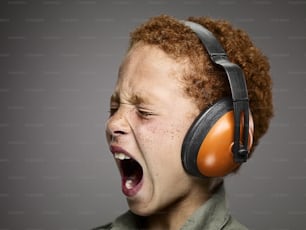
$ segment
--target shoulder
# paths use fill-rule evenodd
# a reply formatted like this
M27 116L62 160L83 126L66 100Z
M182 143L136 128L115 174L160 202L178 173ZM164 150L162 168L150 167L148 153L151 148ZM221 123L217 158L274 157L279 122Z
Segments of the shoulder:
M100 226L92 229L93 230L132 230L139 229L139 226L141 219L140 217L134 214L130 211L127 211L127 212L118 217L112 222L105 225Z
M240 223L234 218L231 215L228 220L224 226L223 226L222 230L248 230L248 228Z
M112 225L113 227L112 223L109 223L98 227L96 227L90 230L108 230L112 229Z

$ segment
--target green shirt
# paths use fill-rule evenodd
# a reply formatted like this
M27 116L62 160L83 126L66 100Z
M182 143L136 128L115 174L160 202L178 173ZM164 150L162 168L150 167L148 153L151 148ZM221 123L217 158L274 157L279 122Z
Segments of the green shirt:
M208 200L197 210L193 214L184 224L179 230L247 230L247 228L239 223L238 221L232 218L227 207L226 203L224 187L223 184L214 195ZM139 224L142 218L138 216L129 211L117 218L114 222L94 229L95 230L111 229L112 230L133 230L140 229Z

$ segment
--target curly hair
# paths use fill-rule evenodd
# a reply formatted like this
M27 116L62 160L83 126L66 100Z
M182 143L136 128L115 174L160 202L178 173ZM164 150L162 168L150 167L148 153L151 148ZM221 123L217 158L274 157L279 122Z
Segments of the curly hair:
M131 33L130 45L129 49L139 42L149 45L157 46L170 56L176 60L188 60L188 69L182 76L186 95L192 97L201 111L221 98L230 95L229 83L223 70L214 65L210 59L200 40L190 28L174 18L164 15L153 17ZM238 64L244 72L248 89L250 108L252 112L254 123L254 142L252 150L253 151L260 138L268 129L270 120L273 115L272 94L272 83L269 71L270 67L267 58L254 45L247 34L243 31L235 28L228 22L224 20L215 20L208 17L189 17L188 20L202 25L212 32L222 45L226 52L231 62Z

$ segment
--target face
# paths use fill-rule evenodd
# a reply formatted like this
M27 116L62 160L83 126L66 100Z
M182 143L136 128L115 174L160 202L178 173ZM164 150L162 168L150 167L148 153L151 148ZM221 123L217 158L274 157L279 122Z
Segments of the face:
M140 215L146 216L166 208L182 200L193 199L192 189L196 182L184 172L181 161L181 148L184 137L193 120L200 111L192 100L184 95L182 86L179 80L179 75L184 69L184 64L177 62L168 56L161 50L152 46L136 45L128 53L121 66L118 79L110 104L111 113L106 128L107 140L121 175L122 185L122 190L127 199L131 211Z

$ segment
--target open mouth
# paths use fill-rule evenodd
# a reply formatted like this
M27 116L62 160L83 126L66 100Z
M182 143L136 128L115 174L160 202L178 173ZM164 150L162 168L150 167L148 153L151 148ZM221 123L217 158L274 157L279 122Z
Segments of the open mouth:
M136 194L139 190L140 189L143 176L143 171L141 165L135 160L125 154L121 153L115 153L114 156L118 163L120 172L122 179L122 189L125 195L130 196L132 196Z

